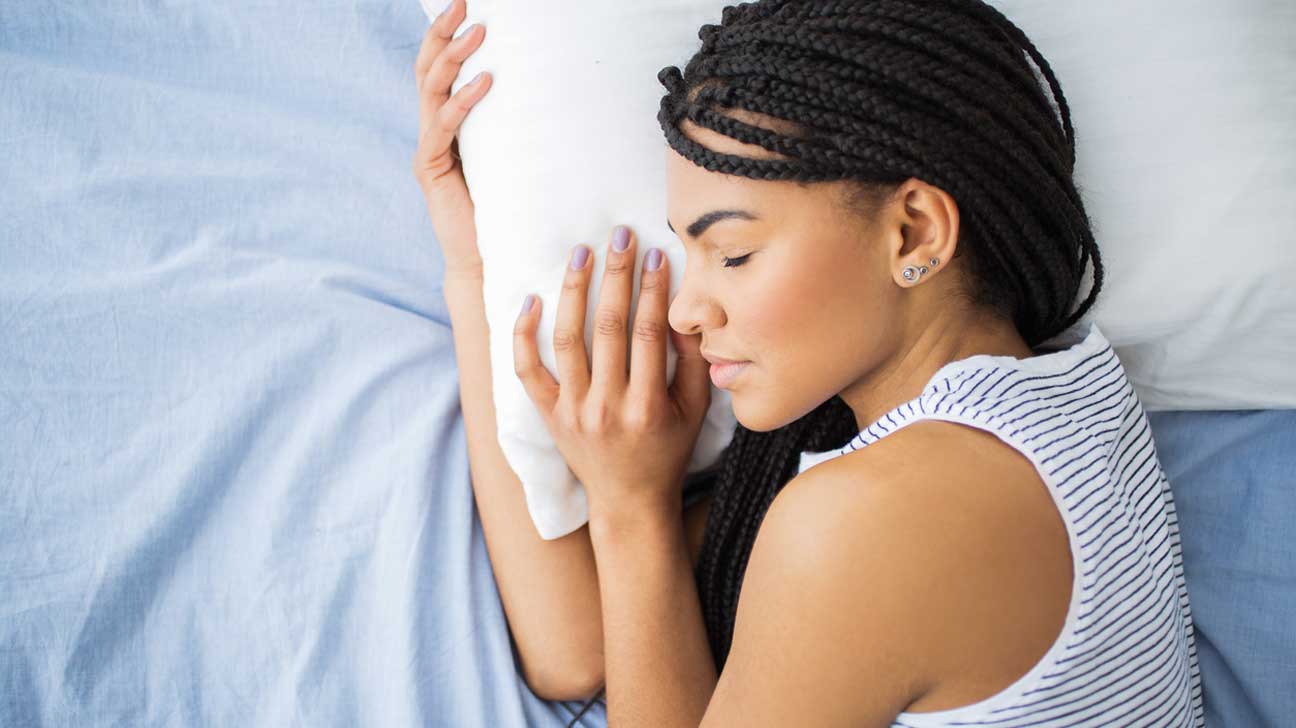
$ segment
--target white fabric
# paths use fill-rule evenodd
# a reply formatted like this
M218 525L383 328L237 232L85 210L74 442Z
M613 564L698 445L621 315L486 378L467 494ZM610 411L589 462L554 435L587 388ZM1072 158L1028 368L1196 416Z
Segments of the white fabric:
M514 372L512 330L526 292L542 298L542 316L537 338L543 364L556 375L552 336L565 265L575 243L590 245L594 267L587 312L590 319L596 306L610 232L619 223L636 231L640 262L650 247L661 247L669 262L673 292L682 280L685 258L682 244L666 225L664 138L655 118L663 89L655 74L664 66L683 63L701 46L696 34L701 24L718 21L720 6L710 0L569 1L558 5L527 0L469 0L469 16L459 32L475 21L486 24L486 37L480 49L466 62L453 88L457 90L482 69L492 71L494 86L469 115L459 135L464 171L476 208L478 239L484 266L486 315L490 329L491 366L500 446L522 483L531 515L542 538L553 539L577 529L589 519L584 491L553 443L545 425ZM728 392L712 387L712 401L689 466L690 473L711 465L731 438L736 423ZM676 353L668 351L667 381L674 377ZM422 0L430 15L440 0ZM586 345L592 344L592 326L586 330Z
M1091 316L1112 342L1147 410L1296 407L1296 204L1296 44L1296 6L1285 0L1253 0L1247 4L1159 0L1129 3L1118 0L1009 0L993 3L1022 28L1052 64L1070 104L1077 135L1077 182L1088 206L1105 266L1105 285ZM655 244L666 251L676 289L683 271L683 248L665 225L664 140L655 118L662 89L655 76L661 66L684 65L700 45L697 28L718 21L724 3L714 0L568 0L560 5L519 0L470 0L468 21L487 24L485 45L465 64L455 90L485 68L495 75L494 87L470 115L459 136L466 174L476 205L500 442L506 457L523 482L532 518L545 539L564 535L587 521L585 498L513 372L511 332L522 298L529 291L543 298L544 313L538 338L543 361L553 372L552 321L569 250L577 241L592 245L595 265L589 309L595 304L608 233L615 223L629 223L640 235L640 255ZM689 470L711 464L731 436L734 422L727 391L713 389L713 401ZM441 0L421 0L431 16Z
M1254 0L1222 3L1215 0L992 0L1037 46L1054 69L1071 107L1077 138L1076 179L1093 222L1107 277L1090 317L1110 339L1146 410L1296 408L1296 167L1296 4L1288 0Z

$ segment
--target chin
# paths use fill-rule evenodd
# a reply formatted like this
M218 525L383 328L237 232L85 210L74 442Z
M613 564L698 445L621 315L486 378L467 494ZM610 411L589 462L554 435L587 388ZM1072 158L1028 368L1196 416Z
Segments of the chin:
M770 432L793 422L798 417L786 417L776 409L772 410L760 406L761 402L756 398L739 394L735 391L731 395L732 406L736 420L746 429L757 432Z
M744 428L756 432L770 432L793 423L809 414L833 395L825 396L821 399L795 400L769 398L751 390L736 389L730 392L731 406L736 419ZM794 394L786 391L783 394Z

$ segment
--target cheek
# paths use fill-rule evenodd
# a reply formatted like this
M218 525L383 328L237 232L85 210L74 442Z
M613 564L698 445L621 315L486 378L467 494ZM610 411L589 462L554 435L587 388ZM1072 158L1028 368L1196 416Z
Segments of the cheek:
M797 270L791 262L781 271L757 282L741 297L743 340L752 346L749 355L759 363L762 385L777 389L779 396L820 398L832 395L824 389L834 387L878 335L884 336L890 304L859 271L820 265Z
M739 302L736 314L742 331L741 340L749 349L746 353L760 365L761 375L767 385L788 386L805 378L806 367L830 354L835 323L843 313L838 281L823 278L832 274L791 261L775 261L747 280L734 300Z
M818 336L822 331L834 329L843 316L850 316L858 297L853 291L860 283L851 279L837 266L819 264L799 266L791 262L769 287L774 293L767 318L793 346L803 346L805 337Z
M732 399L735 416L748 429L766 432L794 421L840 390L840 382L858 354L860 343L854 331L869 325L863 308L868 306L867 297L857 289L866 284L850 272L792 261L778 261L769 275L752 276L731 291L737 307L729 307L729 323L739 335L733 340L743 343L742 353L756 361L746 385L735 388Z
M743 332L742 338L752 349L748 354L754 359L772 366L785 356L789 348L795 346L794 338L797 326L803 324L806 312L802 304L803 286L795 277L777 269L768 274L750 277L735 300L739 305L738 314Z

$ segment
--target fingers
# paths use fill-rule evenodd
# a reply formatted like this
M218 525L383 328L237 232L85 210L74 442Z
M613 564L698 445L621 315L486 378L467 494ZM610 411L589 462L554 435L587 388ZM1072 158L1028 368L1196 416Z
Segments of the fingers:
M559 392L559 384L542 364L536 342L536 331L538 324L541 305L538 297L528 295L514 327L514 361L515 371L529 397L537 406L543 415L553 411Z
M485 95L492 83L491 74L483 73L460 88L451 98L450 91L466 59L480 47L485 35L485 27L478 23L471 26L454 39L454 32L466 17L466 3L462 0L453 0L431 24L420 47L414 70L419 97L419 138L413 166L415 176L426 189L447 180L452 188L460 186L452 174L458 167L456 158L451 152L457 133L470 109Z
M466 7L464 3L454 0L446 8L431 24L425 35L415 62L414 73L417 89L421 91L425 77L433 61L449 41L455 28L462 22Z
M711 394L711 385L709 371L710 364L700 354L701 334L686 335L669 328L670 337L678 355L676 370L670 389L671 397L677 403L692 417L701 418L710 404Z
M429 100L431 96L438 95L431 82L423 87L420 103L420 135L413 165L414 174L426 190L441 180L448 179L461 187L462 181L446 175L459 169L457 158L451 152L461 125L469 112L489 90L493 82L492 74L484 72L471 82L463 86L445 103L437 103ZM436 73L435 61L430 73Z
M439 123L441 132L456 131L468 107L463 106L465 90L483 91L483 80L490 74L482 74L457 92L454 99L450 99L450 90L465 60L479 48L485 36L485 28L480 24L474 24L453 40L447 42L441 52L436 55L426 73L420 88L420 134L426 134L433 125ZM447 107L454 105L457 100L461 108L452 110L451 115L458 114L458 120L448 124L445 112Z
M686 336L672 330L668 323L670 276L668 262L661 250L653 249L644 258L644 269L640 277L640 293L632 333L629 371L626 375L626 320L632 289L636 242L633 233L626 229L625 249L619 251L610 243L600 297L594 341L593 382L584 336L589 284L593 268L591 251L584 245L575 246L565 273L552 340L559 378L552 377L541 362L534 335L539 322L539 302L524 307L514 330L514 367L530 398L546 413L553 412L561 391L566 391L576 402L583 401L593 386L615 387L629 377L628 394L633 401L647 403L664 392L691 419L701 420L709 406L711 395L709 364L700 354L701 335ZM668 389L666 384L667 340L673 343L678 355L675 377Z
M429 132L444 140L447 150L471 108L484 96L491 86L492 78L488 72L482 72L471 82L460 89L443 105L437 110Z
M636 239L626 226L616 226L607 249L604 270L594 322L592 367L593 371L591 387L598 391L618 393L625 391L627 381L627 324L632 293L636 255Z
M667 319L669 300L670 277L665 257L661 250L654 248L645 255L640 280L639 297L632 334L631 349L630 383L629 388L631 397L644 401L666 391L667 342L670 329Z
M585 343L585 324L589 282L593 267L591 250L586 246L580 244L574 248L565 273L557 311L553 336L553 343L560 385L580 402L590 387L589 360Z

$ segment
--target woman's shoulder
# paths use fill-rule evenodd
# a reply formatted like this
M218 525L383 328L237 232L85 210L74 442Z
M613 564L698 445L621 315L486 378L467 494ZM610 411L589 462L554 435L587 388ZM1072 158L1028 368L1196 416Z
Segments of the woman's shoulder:
M838 583L819 596L833 601L865 625L882 616L872 629L887 625L897 649L912 657L915 684L923 686L908 709L937 710L978 701L1005 688L1039 662L1060 634L1070 602L1073 566L1065 525L1036 469L1024 456L989 432L951 422L929 420L911 423L862 449L821 463L793 478L771 505L756 542L767 550L782 550L803 567L834 575ZM874 654L860 653L860 660L877 659Z
M929 419L912 422L859 449L822 462L799 474L780 494L780 498L804 498L825 508L877 508L880 500L922 522L953 513L972 513L987 519L1028 516L1054 521L1060 530L1063 526L1059 512L1037 468L1022 452L987 429L944 420ZM836 486L819 486L831 482Z

